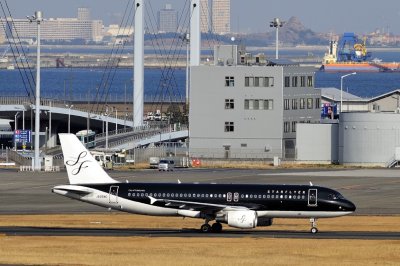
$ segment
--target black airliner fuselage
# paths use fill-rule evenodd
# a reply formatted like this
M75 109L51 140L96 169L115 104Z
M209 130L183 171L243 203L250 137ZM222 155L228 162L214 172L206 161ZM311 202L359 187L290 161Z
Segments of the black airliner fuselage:
M54 187L53 192L93 204L122 211L146 215L169 216L181 216L205 219L207 223L202 226L202 231L218 231L219 226L208 227L208 221L216 220L217 222L224 223L237 228L253 228L272 224L272 218L326 218L346 215L355 211L355 205L346 199L338 192L331 189L317 186L295 185L253 185L231 184L186 184L156 183L119 183L111 184L72 185ZM229 218L229 214L245 220L242 223L235 221L235 217ZM317 232L313 222L312 231Z
M316 219L343 216L354 212L356 208L354 204L345 198L338 192L329 188L310 185L214 184L162 183L121 183L111 178L99 165L73 134L59 134L62 146L70 184L53 187L53 192L64 196L108 208L137 214L161 216L178 216L204 219L206 223L201 226L201 232L219 232L223 229L221 223L225 223L232 227L246 229L272 225L272 218L309 218L312 224L311 233L317 233ZM217 221L211 227L208 223L213 220Z

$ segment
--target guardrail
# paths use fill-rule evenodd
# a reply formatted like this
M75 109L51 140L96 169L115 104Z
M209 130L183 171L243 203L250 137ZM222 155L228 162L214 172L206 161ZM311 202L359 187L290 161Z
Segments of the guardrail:
M29 97L19 96L2 96L0 99L0 105L23 105L30 108L34 108L35 104L31 103L31 99ZM45 98L40 98L40 104L41 108L52 107L64 108L67 109L66 106L65 101L55 99ZM92 111L76 106L72 110L77 110L85 113L89 113L92 120L94 115L104 119L107 116L101 112ZM132 122L133 120L133 116L117 115L117 119ZM109 119L115 118L115 115L108 115Z

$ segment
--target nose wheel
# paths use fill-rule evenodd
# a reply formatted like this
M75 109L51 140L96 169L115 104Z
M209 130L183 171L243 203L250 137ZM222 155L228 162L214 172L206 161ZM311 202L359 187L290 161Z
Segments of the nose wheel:
M317 224L317 219L313 218L310 219L311 226L311 230L309 231L313 234L314 234L318 233Z

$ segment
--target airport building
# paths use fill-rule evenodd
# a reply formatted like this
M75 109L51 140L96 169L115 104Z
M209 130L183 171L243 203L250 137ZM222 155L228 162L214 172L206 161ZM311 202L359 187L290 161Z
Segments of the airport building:
M400 161L400 90L395 90L390 92L367 99L343 92L343 104L342 113L339 113L339 119L323 119L320 124L298 124L296 142L296 157L297 161L305 163L337 163L345 165L356 165L390 167L398 165ZM321 101L323 105L338 106L340 111L340 90L333 88L323 88L321 91Z
M44 19L41 25L41 39L45 41L67 41L81 39L88 41L101 41L103 36L102 32L103 24L101 20L90 20L90 14L88 8L78 8L78 18L54 18ZM36 39L37 35L37 25L34 23L30 23L28 19L13 19L12 32L13 36L17 36L17 32L20 39ZM0 19L0 23L11 23L11 18L3 19ZM4 31L4 27L0 27L0 35L6 36Z
M320 90L314 89L314 68L282 63L266 61L263 55L252 56L242 51L238 51L238 47L234 45L222 45L215 48L215 60L214 65L202 65L191 68L190 112L189 118L190 130L190 153L192 157L215 158L272 158L276 156L280 158L295 158L296 132L296 123L320 123Z
M178 15L176 10L172 9L172 8L171 4L166 4L164 9L158 11L158 31L161 32L176 32L177 30L177 17Z

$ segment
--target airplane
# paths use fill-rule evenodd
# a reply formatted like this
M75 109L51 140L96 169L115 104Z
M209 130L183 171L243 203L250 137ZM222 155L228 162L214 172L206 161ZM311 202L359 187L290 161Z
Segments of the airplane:
M205 223L201 225L200 231L206 233L212 232L217 233L222 232L222 224L226 224L231 227L243 229L251 229L260 226L271 226L274 218L309 218L311 225L310 232L314 234L318 232L316 222L318 218L326 218L343 216L353 213L357 207L350 201L346 199L338 192L332 189L313 185L286 185L262 184L229 184L165 183L126 183L115 180L107 174L74 134L63 134L59 135L70 185L58 185L53 188L52 192L70 198L115 210L136 214L158 216L177 216L203 219ZM212 225L208 224L212 221L216 221Z

